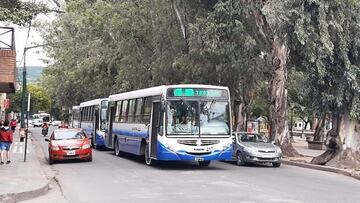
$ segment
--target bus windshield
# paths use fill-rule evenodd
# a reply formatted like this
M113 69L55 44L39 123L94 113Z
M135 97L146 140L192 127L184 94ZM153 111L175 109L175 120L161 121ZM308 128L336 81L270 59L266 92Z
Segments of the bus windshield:
M187 101L181 100L179 101L169 101L167 111L167 134L174 135L228 135L230 131L228 109L228 102L220 101Z
M199 122L197 122L198 114L199 116L198 106L198 102L194 101L186 101L182 100L180 101L170 101L169 104L167 114L168 121L167 122L167 133L170 134L199 134Z

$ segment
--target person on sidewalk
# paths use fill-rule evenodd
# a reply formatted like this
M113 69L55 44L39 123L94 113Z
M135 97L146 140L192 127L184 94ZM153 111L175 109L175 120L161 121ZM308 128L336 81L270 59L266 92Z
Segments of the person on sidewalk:
M15 119L12 119L12 121L10 123L11 128L14 133L17 125L17 123Z
M4 122L4 126L0 131L0 144L1 156L1 160L0 164L4 164L4 159L6 155L6 163L8 164L11 162L10 159L9 153L10 147L13 141L13 131L10 129L8 120Z

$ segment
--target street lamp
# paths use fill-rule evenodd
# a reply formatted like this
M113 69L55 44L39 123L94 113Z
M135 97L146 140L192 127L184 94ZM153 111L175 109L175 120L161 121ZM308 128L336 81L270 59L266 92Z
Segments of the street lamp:
M28 131L29 130L25 129L25 121L24 117L25 113L25 105L26 99L27 87L26 72L27 74L26 65L26 52L30 49L46 46L49 44L42 44L44 45L39 45L27 47L24 48L24 58L23 77L23 81L22 88L23 86L22 94L21 113L21 129L19 130L25 130L25 147L24 158L24 162L26 162L27 146L28 135ZM29 113L28 113L27 114L27 122L29 118ZM30 103L28 103L28 111L29 112ZM27 125L26 127L28 127Z
M21 128L25 128L25 121L24 123L25 117L25 111L26 99L27 85L27 81L26 77L27 73L26 64L26 52L31 49L35 48L42 47L49 45L50 44L41 44L43 45L38 45L27 47L24 48L24 59L23 76L23 83L22 85L23 89L22 93L21 114L21 118L20 116L21 122ZM27 119L29 119L28 117Z

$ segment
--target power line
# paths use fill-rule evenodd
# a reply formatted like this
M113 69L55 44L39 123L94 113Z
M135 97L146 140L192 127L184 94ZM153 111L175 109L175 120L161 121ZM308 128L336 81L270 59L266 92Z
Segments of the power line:
M31 29L31 22L30 20L29 27L27 33L26 41L25 42L24 51L27 46L28 42ZM24 59L25 51L22 53L22 57L20 61L18 66L20 70L21 66L21 65ZM18 73L17 75L17 79L20 85L20 80L19 75ZM17 72L19 73L19 71Z

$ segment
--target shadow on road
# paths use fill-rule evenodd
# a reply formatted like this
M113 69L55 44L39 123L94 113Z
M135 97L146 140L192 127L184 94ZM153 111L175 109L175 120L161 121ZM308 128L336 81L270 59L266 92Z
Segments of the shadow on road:
M140 156L122 152L119 158L125 159L144 166L144 167L160 169L161 170L226 170L228 169L224 168L217 166L215 166L211 165L219 161L211 161L213 162L209 165L211 166L205 167L199 166L197 162L185 161L157 161L155 166L151 167L146 165L144 160L144 156ZM115 156L113 152L109 152L108 155Z
M275 168L269 163L248 163L244 166L237 166L235 161L223 161L223 163L224 163L236 166L241 168L242 167L247 167L252 168L250 167L257 168Z

